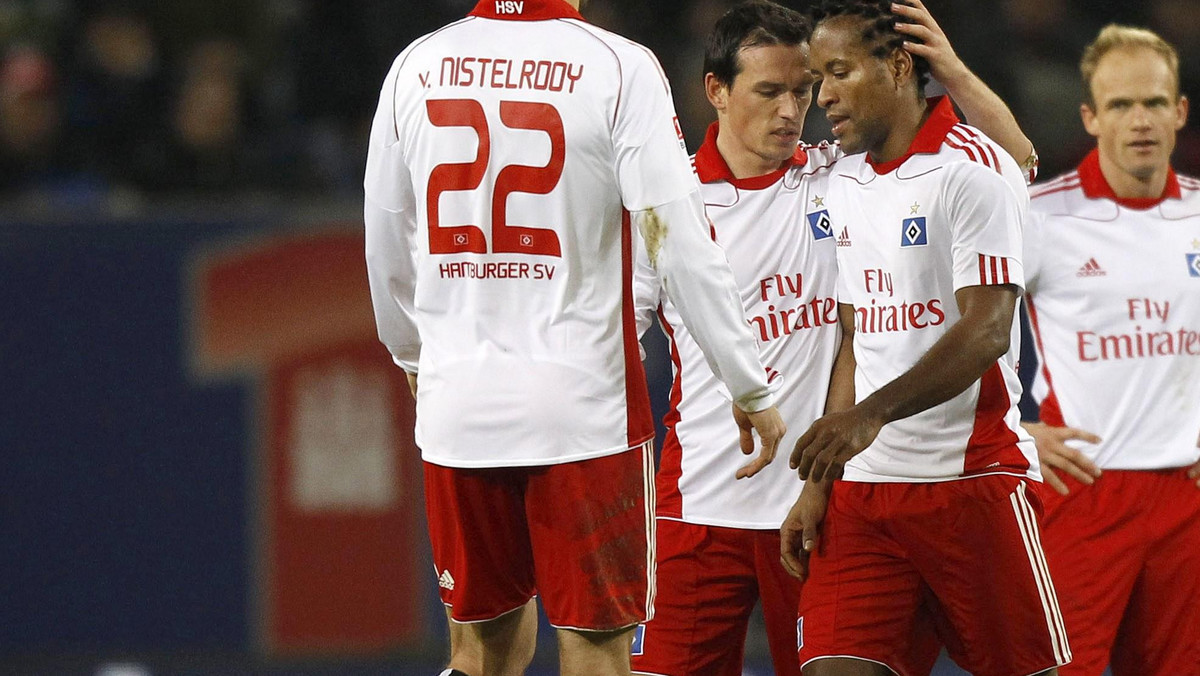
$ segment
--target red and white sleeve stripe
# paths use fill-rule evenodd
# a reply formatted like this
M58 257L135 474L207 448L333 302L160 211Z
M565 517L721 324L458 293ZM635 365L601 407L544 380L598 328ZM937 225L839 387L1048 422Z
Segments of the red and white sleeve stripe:
M978 258L980 285L995 285L1008 284L1012 283L1010 279L1008 259L1004 257L987 256L979 253Z

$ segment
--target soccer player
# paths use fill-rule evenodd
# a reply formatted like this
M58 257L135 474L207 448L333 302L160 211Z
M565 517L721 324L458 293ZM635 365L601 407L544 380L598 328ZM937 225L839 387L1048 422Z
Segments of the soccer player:
M706 42L704 90L718 114L693 160L715 236L732 265L748 321L771 379L779 385L780 410L789 426L806 425L821 413L839 338L834 283L836 272L833 236L823 204L825 180L839 150L833 145L797 146L811 98L813 78L807 64L809 25L803 14L764 0L738 4L718 21ZM776 675L800 676L796 652L796 611L800 586L779 564L779 526L799 486L795 474L780 462L750 480L730 481L737 469L736 429L726 424L729 395L706 362L690 330L680 323L679 308L662 293L660 280L642 252L635 280L635 297L644 329L655 311L670 340L674 375L664 446L658 475L657 542L658 586L654 618L636 630L633 652L633 673L672 676L741 676L749 615L760 597Z
M705 61L706 92L718 116L693 160L716 238L724 248L738 282L747 318L759 341L760 356L779 386L780 409L792 428L802 430L822 414L840 336L835 295L836 245L825 204L829 171L841 152L836 144L796 145L811 99L813 78L808 61L809 24L801 14L765 0L753 0L735 6L718 21L708 39ZM657 275L642 254L635 280L635 298L644 327L656 310L670 338L675 374L662 463L658 475L657 545L658 577L655 618L635 631L633 672L644 674L727 676L741 675L748 618L756 601L762 601L768 640L777 676L798 675L796 622L800 585L779 562L779 527L799 487L794 474L780 463L748 481L729 482L737 469L736 429L725 414L729 400L669 298L663 298ZM907 28L918 33L937 68L935 75L950 82L962 108L1011 140L1024 161L1031 146L1002 102L964 67L923 5L899 8ZM917 654L932 662L937 647Z
M1169 163L1177 132L1186 122L1188 102L1179 89L1179 59L1173 47L1151 31L1111 24L1086 48L1081 63L1085 99L1080 108L1084 126L1098 144L1076 170L1031 190L1031 218L1025 241L1026 304L1034 329L1041 364L1032 391L1040 403L1041 422L1031 425L1048 482L1058 490L1045 496L1045 552L1056 581L1075 660L1061 673L1099 676L1110 662L1114 676L1200 675L1200 487L1200 263L1200 180L1175 174Z
M760 435L761 451L740 473L751 477L769 462L785 429L740 307L734 280L719 246L711 240L696 180L678 135L669 88L654 57L639 45L586 24L574 4L560 0L482 0L468 17L417 40L400 54L385 80L372 129L365 182L366 259L380 338L409 377L417 399L416 439L425 462L426 509L438 582L451 624L450 672L475 676L522 673L533 655L536 621L532 598L536 590L558 634L562 674L628 674L632 627L650 616L653 596L653 427L639 354L632 296L633 242L639 233L674 302L731 394L745 453L754 453L751 425Z
M977 676L1051 674L1071 657L1040 543L1035 444L1019 425L1016 361L1019 332L1013 311L1022 286L1021 229L1029 205L1021 167L978 130L960 123L946 99L923 98L928 63L905 50L884 2L826 1L816 12L810 59L821 80L818 99L847 155L831 172L827 205L837 239L839 312L848 349L840 351L829 393L831 413L816 421L797 441L791 460L808 483L782 528L783 554L790 567L799 564L799 527L827 505L820 543L811 557L800 608L800 659L807 676L920 673L904 661L923 627L933 626L956 662Z

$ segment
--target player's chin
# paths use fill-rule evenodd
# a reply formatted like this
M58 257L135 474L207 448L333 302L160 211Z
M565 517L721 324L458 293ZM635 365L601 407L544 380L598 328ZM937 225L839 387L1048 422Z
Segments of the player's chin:
M1127 161L1128 173L1136 178L1143 180L1148 180L1154 176L1161 168L1169 163L1169 156L1162 153L1154 152L1156 153L1137 153Z
M855 134L847 132L843 132L840 134L834 134L835 138L839 141L842 151L848 155L856 154L862 152L866 149L861 137Z
M762 144L762 155L781 162L786 160L793 155L799 142L799 136L772 134Z
M796 146L782 146L774 144L760 152L760 156L774 163L782 164L790 159L795 154Z

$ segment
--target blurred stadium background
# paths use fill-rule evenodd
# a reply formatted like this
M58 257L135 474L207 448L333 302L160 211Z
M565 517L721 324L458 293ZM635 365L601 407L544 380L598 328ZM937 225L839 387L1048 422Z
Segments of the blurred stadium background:
M360 189L366 132L381 80L395 54L414 38L466 13L470 0L275 0L139 1L0 0L0 495L0 673L18 675L435 674L445 651L445 628L427 552L409 396L374 334L361 252ZM1102 24L1113 20L1153 27L1181 49L1184 93L1200 90L1200 0L1147 0L1138 3L1085 0L927 0L966 62L1005 97L1039 148L1044 178L1071 168L1091 145L1079 122L1077 55ZM583 12L591 21L650 45L669 72L686 137L694 150L712 116L701 90L702 40L728 0L591 0ZM1200 174L1200 117L1194 116L1175 153L1177 169ZM661 340L654 337L647 362L659 412L670 380ZM748 645L747 674L769 674L764 637L755 630ZM543 632L533 673L553 673L554 650L550 632ZM812 111L806 133L813 140L827 136L822 114Z

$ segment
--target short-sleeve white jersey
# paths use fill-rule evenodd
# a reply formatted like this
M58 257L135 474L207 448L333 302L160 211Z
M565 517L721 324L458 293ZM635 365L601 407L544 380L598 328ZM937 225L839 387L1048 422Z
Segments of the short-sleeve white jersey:
M802 146L785 166L767 175L748 179L735 179L716 147L717 123L713 124L693 159L715 238L722 246L734 272L746 318L758 342L760 358L777 389L779 411L790 428L778 447L785 456L800 434L823 413L830 375L840 336L837 311L835 242L825 203L828 174L840 151L836 145ZM639 317L658 311L663 330L668 334L674 376L660 466L657 476L657 516L697 524L753 529L778 529L803 484L780 457L751 479L735 480L735 472L749 461L739 450L737 428L730 414L731 397L707 364L692 334L680 321L679 311L665 294L641 250L635 286Z
M370 137L365 183L367 265L380 339L404 369L418 374L416 440L426 461L453 467L529 466L575 461L624 451L653 438L653 424L637 340L632 294L634 222L651 238L660 266L706 331L707 349L728 384L750 411L767 407L773 399L737 305L733 278L704 221L697 184L683 147L667 82L656 59L644 47L592 26L562 0L482 0L468 17L416 40L398 56L384 82Z
M960 123L947 97L931 100L932 112L905 155L887 164L873 164L865 153L846 157L837 163L830 178L829 207L837 239L839 301L855 306L854 354L856 359L855 393L858 402L909 370L961 317L954 292L977 285L1024 285L1021 258L1021 231L1029 206L1023 172L1002 149L976 129ZM1010 350L961 394L918 414L885 425L873 444L846 464L844 480L867 482L943 481L988 474L1009 473L1041 480L1033 441L1021 427L1017 405L1022 391L1016 370L1020 343L1019 322L1014 314Z
M1075 171L1031 189L1031 219L1026 242L1027 303L1040 363L1031 389L1045 423L1083 428L1103 439L1095 445L1071 442L1104 469L1165 469L1193 465L1200 457L1200 180L1170 172L1163 196L1155 199L1118 199L1101 171L1098 153L1093 150Z

